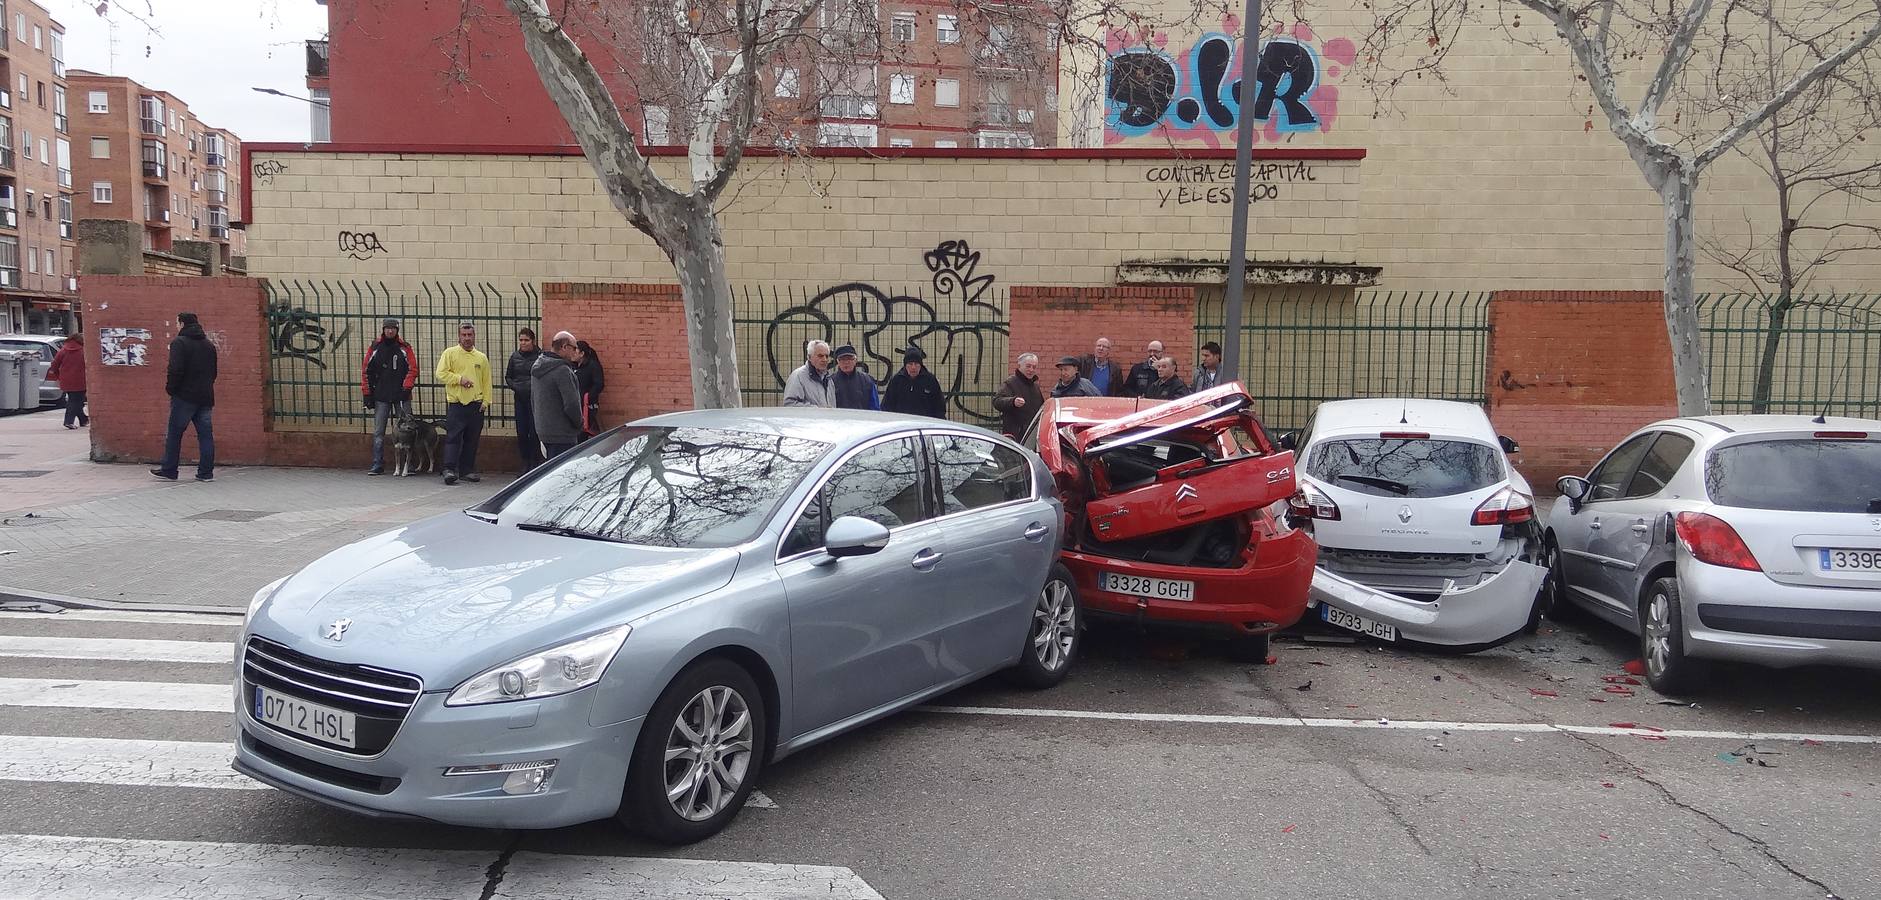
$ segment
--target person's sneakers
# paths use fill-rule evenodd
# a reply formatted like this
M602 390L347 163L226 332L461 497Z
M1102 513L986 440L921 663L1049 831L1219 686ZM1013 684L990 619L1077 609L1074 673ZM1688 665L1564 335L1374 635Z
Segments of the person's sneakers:
M462 480L472 483L480 483L481 479L480 474L474 473L467 473L462 476Z
M365 474L368 476L382 476L383 472L382 468L375 467L369 469Z
M213 482L213 475L200 475L200 474L195 477L196 482Z
M151 469L150 474L159 479L171 481L177 481L179 477L175 474L167 474L159 469Z
M446 470L443 477L443 481L445 485L454 485L458 483L458 475L454 471Z
M78 426L73 424L67 423L63 427L69 430L76 430Z

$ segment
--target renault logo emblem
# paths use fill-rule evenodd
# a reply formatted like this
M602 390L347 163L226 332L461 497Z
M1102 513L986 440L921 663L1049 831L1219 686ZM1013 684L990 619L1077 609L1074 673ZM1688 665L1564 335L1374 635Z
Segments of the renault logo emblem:
M335 642L340 642L348 629L353 624L351 618L341 618L326 626L322 636L326 639Z
M1413 517L1413 513L1412 508L1408 505L1403 505L1396 515L1401 523L1408 523Z
M1185 500L1197 499L1200 493L1191 485L1186 483L1179 486L1174 498L1179 502Z

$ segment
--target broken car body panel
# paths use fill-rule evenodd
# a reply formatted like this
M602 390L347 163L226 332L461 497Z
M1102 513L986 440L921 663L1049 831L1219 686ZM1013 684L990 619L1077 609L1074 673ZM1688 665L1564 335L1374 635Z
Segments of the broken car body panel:
M1318 568L1314 572L1311 590L1314 603L1329 605L1396 627L1401 640L1444 646L1468 646L1497 643L1520 632L1529 618L1532 600L1541 587L1548 571L1543 567L1517 559L1487 579L1469 586L1448 585L1432 602L1415 600L1365 585Z

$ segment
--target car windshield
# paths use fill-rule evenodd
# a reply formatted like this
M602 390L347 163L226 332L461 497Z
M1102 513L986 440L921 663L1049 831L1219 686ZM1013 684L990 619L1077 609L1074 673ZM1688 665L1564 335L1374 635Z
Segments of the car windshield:
M1327 441L1313 448L1304 472L1321 481L1367 495L1422 498L1448 496L1471 492L1497 483L1505 479L1498 449L1470 441L1406 438L1358 438Z
M759 533L777 506L831 445L823 442L764 433L687 427L623 427L590 440L553 464L553 468L511 493L506 492L478 509L534 530L554 529L626 543L670 547L724 547L747 541Z
M1869 513L1881 506L1881 442L1860 440L1813 439L1778 439L1726 446L1711 452L1705 471L1706 489L1713 502L1724 506L1787 511L1849 513Z

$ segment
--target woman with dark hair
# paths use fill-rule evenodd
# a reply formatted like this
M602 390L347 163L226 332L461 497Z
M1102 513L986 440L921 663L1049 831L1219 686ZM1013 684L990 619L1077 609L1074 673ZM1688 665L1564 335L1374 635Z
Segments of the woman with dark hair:
M605 387L604 373L598 355L592 345L584 339L576 342L579 355L575 368L578 388L580 392L583 412L583 441L603 430L598 422L600 397Z

